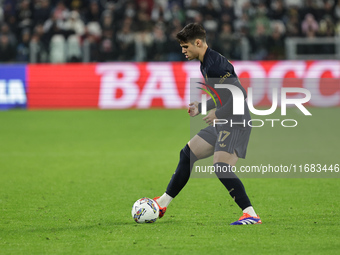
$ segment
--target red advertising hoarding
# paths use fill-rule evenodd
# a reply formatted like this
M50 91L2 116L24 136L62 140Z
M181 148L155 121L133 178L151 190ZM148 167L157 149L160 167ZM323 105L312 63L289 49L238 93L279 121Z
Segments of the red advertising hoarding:
M89 108L112 109L141 108L182 108L187 106L190 100L190 78L202 78L199 67L199 62L161 62L139 63L127 62L121 63L88 64L42 65L27 65L27 82L28 86L27 97L27 105L29 109L70 108ZM291 81L295 80L293 86L307 89L313 94L307 105L324 107L331 106L340 106L340 61L266 61L262 62L248 61L235 61L233 64L242 84L246 89L250 87L254 89L253 101L255 106L271 106L272 88L292 87Z

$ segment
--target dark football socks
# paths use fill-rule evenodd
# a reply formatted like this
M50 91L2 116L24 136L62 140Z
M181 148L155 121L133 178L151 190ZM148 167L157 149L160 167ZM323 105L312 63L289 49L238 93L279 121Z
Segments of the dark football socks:
M229 192L231 196L235 201L239 207L243 210L251 205L250 201L247 195L244 187L241 181L236 175L236 174L231 171L231 166L228 164L222 162L218 162L214 164L215 169L215 173L219 179Z
M190 148L187 143L186 146L181 150L180 155L180 159L177 168L170 181L167 188L166 193L172 197L173 198L177 196L177 195L182 189L186 184L189 179L190 175L193 165L197 159L195 155L191 152Z

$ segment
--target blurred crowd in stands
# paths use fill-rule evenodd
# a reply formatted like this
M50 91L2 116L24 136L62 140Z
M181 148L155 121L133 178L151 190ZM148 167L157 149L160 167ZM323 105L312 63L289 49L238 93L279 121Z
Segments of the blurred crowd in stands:
M209 46L231 59L241 59L242 39L246 38L249 44L250 60L268 60L285 59L285 37L303 37L307 38L340 36L340 0L168 0L43 0L0 0L0 62L43 63L84 62L129 61L180 61L184 60L180 47L175 38L176 33L187 23L196 22L203 24L207 32L207 40Z

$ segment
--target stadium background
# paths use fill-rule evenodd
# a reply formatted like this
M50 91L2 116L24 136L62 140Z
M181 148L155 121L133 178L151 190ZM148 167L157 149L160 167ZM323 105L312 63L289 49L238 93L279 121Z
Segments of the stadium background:
M230 252L241 254L339 254L339 187L337 178L282 178L244 178L244 183L264 224L248 228L231 228L227 225L239 217L240 213L217 180L194 178L170 206L165 217L154 224L138 225L131 219L130 210L134 201L143 196L153 197L162 193L176 166L179 152L190 137L190 122L185 109L188 102L190 78L200 77L199 62L185 62L174 36L188 22L201 22L207 30L209 46L219 51L231 60L244 86L256 89L255 106L267 108L271 105L271 87L302 87L311 91L312 97L307 105L313 116L304 116L295 108L287 109L287 117L299 120L297 128L265 127L253 130L247 158L237 164L254 165L266 164L279 165L321 164L329 169L339 163L338 138L340 95L340 1L327 0L243 1L200 0L196 1L153 1L7 0L1 0L0 12L0 254L130 254L136 252L174 254L224 254ZM278 109L270 118L282 118Z
M271 78L279 79L290 78L303 79L299 82L314 94L310 103L314 106L338 106L340 101L338 81L328 82L316 82L308 87L305 79L314 78L339 78L339 62L334 61L340 57L340 2L331 0L323 1L281 1L229 1L207 0L179 1L146 0L134 1L81 1L77 0L59 1L54 0L16 1L3 0L0 10L0 62L11 65L1 65L0 100L0 109L7 109L13 107L46 108L62 107L103 108L146 108L151 107L180 108L186 106L189 100L189 78L201 77L197 63L173 63L184 60L180 47L175 39L175 35L187 22L201 22L206 29L209 46L220 52L233 61L240 78L251 79L243 86L262 87L254 79ZM264 105L271 103L266 99L270 85L266 85L260 93L257 104ZM84 64L88 62L108 62L108 64ZM61 65L70 62L79 62L82 64L66 65ZM279 86L288 86L283 80ZM318 60L333 60L332 62L323 62ZM48 63L59 63L49 67ZM268 60L281 62L263 62Z

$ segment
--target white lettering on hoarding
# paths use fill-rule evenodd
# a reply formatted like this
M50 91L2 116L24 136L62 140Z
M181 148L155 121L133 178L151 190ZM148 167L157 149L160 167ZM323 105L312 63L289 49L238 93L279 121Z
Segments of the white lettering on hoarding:
M5 80L0 80L0 104L25 104L27 101L24 84L23 84L22 80L16 79L12 79L7 81Z
M147 63L147 70L151 73L147 80L139 98L137 104L137 108L147 108L151 107L153 99L158 98L162 99L164 104L165 108L182 108L182 100L179 95L171 65L167 63Z
M262 101L265 96L266 92L266 72L264 68L261 64L261 63L253 61L239 61L241 62L237 62L233 63L235 71L239 77L244 73L247 73L249 76L249 87L255 88L254 89L254 93L252 98L252 102L256 105ZM242 85L242 78L240 78L241 82Z
M99 96L99 108L105 109L122 108L128 108L134 106L139 95L139 89L136 83L139 78L140 74L139 70L136 64L132 63L118 63L114 64L98 64L97 67L96 72L101 75L100 87ZM122 94L118 97L119 90Z
M182 107L187 107L190 102L197 101L199 100L199 94L193 94L193 92L190 96L190 78L201 78L203 83L203 81L204 81L201 73L200 70L199 64L195 62L185 62L183 65L183 69L186 74L185 90L185 94L183 103Z
M336 106L340 104L340 61L317 61L311 65L306 74L304 78L303 86L310 91L313 95L309 103L314 106L319 106L323 107ZM325 79L324 81L326 86L328 82L337 82L338 91L331 95L323 95L320 90L320 85L322 74L329 71L332 75L337 81L333 79Z
M273 63L258 62L246 61L239 62L235 61L233 64L238 75L244 77L249 76L248 98L247 98L250 111L257 115L268 115L273 113L282 103L283 115L288 104L294 103L302 112L307 113L302 105L309 97L307 89L310 93L309 105L326 107L340 105L340 84L338 81L338 90L336 80L340 81L340 61L315 61L311 62L301 61L281 61ZM99 98L99 108L129 108L133 107L142 108L149 108L154 106L154 99L161 99L165 108L176 108L187 107L188 103L192 101L199 101L201 94L197 93L197 98L190 98L190 78L200 78L199 64L195 62L187 62L183 63L146 63L142 69L146 68L149 73L145 74L139 69L141 64L135 63L124 63L98 64L96 70L97 74L101 75ZM290 87L299 87L302 85L302 92L286 96L286 94L294 91L281 91L285 82L289 86L289 78L285 79L288 73L292 73L295 80L299 82L298 86L294 84ZM9 100L20 100L9 97L9 85L4 85L4 80L0 85L0 102L6 102ZM181 80L181 85L185 85L184 92L184 98L180 96L180 90L176 81ZM262 103L266 105L269 99L270 108L258 110L254 108ZM173 65L180 64L183 72L179 73L174 72ZM327 79L321 78L327 72L333 78ZM184 74L184 77L176 78L177 76ZM141 80L145 81L145 84L139 84ZM143 75L149 75L141 79ZM326 92L330 88L332 92ZM285 92L285 95L281 95L281 92Z
M283 62L278 62L272 67L268 73L268 79L265 79L268 81L267 88L267 94L270 101L275 101L274 95L281 99L281 89L283 86L283 82L285 77L289 72L293 72L296 77L294 78L287 78L287 81L290 87L296 87L296 82L304 77L306 70L307 66L305 61L281 61ZM301 98L301 95L297 94L298 95L291 95L290 98L293 99L297 98ZM273 93L270 91L275 89L279 92L276 96L273 91ZM281 106L282 101L278 101L278 105Z

